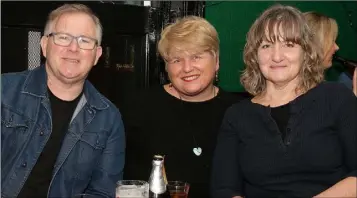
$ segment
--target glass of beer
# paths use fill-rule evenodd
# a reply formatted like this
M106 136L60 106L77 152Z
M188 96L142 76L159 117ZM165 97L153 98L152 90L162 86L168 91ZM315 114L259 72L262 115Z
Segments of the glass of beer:
M171 198L187 198L188 196L190 186L189 183L181 181L168 181L167 187L170 193Z
M116 193L116 198L148 198L149 196L149 183L145 181L139 180L121 180L117 182Z

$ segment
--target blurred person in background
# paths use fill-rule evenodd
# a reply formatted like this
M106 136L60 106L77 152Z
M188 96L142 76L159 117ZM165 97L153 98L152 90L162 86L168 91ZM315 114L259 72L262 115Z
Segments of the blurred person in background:
M320 13L315 12L311 11L306 13L305 11L304 16L307 22L313 33L317 38L317 40L321 43L323 50L323 65L326 70L332 66L333 56L340 47L336 44L336 39L338 35L338 26L336 20ZM348 87L352 89L357 97L357 81L356 83L357 67L354 71L353 80L344 72L341 73L339 77L339 81L346 85Z

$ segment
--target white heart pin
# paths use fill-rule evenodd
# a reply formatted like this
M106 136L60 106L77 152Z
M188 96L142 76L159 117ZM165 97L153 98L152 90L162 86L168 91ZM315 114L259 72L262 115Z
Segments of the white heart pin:
M202 152L202 149L199 147L195 148L193 148L193 151L195 155L200 156Z

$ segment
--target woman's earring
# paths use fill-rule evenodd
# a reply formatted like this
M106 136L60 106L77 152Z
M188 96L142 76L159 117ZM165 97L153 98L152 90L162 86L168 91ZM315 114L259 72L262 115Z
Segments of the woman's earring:
M215 82L217 83L219 81L218 72L216 72L215 75Z

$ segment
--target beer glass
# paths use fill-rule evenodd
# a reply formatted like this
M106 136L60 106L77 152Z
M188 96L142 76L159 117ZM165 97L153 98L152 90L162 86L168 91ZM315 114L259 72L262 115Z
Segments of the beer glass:
M170 193L171 198L187 198L188 196L190 186L189 183L181 181L168 181L167 187Z
M117 182L116 193L116 198L148 198L149 196L149 183L145 181L137 180L121 180Z

